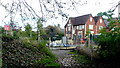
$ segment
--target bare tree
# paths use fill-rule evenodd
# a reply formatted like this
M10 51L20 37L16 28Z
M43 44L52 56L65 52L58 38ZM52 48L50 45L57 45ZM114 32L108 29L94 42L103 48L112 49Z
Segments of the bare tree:
M10 2L6 2L3 0L1 0L0 3L0 5L4 7L8 13L5 17L6 19L6 17L10 17L10 22L15 21L16 16L19 15L21 16L21 19L23 23L25 20L30 18L31 17L33 19L37 19L37 21L40 17L42 21L45 22L49 19L53 18L57 19L55 18L58 18L59 15L63 17L63 19L69 18L68 17L68 15L70 15L63 11L67 10L69 11L71 9L76 10L78 12L76 8L76 5L80 5L81 3L82 2L84 4L88 3L87 2L87 0L86 1L78 0L77 1L73 0L68 1L58 0L31 0L31 1L29 0L11 0ZM39 9L32 8L35 6L31 6L30 2L32 2L32 1L36 1L37 4L37 1L39 5L36 7Z
M37 24L38 38L40 41L40 31L38 30L39 20L40 20L42 24L47 22L47 20L52 19L56 19L60 16L61 16L63 20L67 20L69 14L66 12L64 11L75 10L77 12L78 12L76 8L77 5L80 5L87 4L87 0L86 1L78 0L74 1L76 0L63 1L65 0L11 0L10 2L5 2L4 0L0 0L0 5L4 7L8 13L9 14L6 14L5 18L10 17L9 19L10 19L8 24L12 24L17 23L14 21L18 21L16 19L17 16L20 16L21 20L22 23L25 24L26 24L25 21L31 19L36 21L35 25L36 24ZM30 5L35 1L37 2L35 2L36 4L34 5ZM37 5L37 9L33 7L36 5Z

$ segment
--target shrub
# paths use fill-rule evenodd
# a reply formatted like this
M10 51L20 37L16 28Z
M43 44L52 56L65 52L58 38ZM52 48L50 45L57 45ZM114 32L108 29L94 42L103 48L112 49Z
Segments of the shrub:
M26 38L27 40L24 39L20 41L21 40L15 40L11 42L6 42L2 43L3 53L2 58L3 56L3 67L12 66L29 66L31 67L36 66L40 67L42 66L46 66L50 64L50 63L54 64L56 59L55 60L55 56L50 52L52 51L50 51L46 48L44 44L46 43L44 42L43 44L41 41L40 45L37 41L30 40ZM37 43L34 43L35 42Z
M4 42L8 42L12 41L16 39L18 39L18 37L16 36L6 35L2 35L2 41Z
M101 48L99 49L100 53L100 56L103 58L107 58L110 57L108 58L112 57L111 58L119 56L120 50L120 45L119 47L120 43L120 27L118 25L114 25L114 24L119 23L120 25L120 21L118 20L112 21L114 20L110 20L110 22L109 29L110 27L109 31L103 30L102 29L101 34L96 40L97 42Z

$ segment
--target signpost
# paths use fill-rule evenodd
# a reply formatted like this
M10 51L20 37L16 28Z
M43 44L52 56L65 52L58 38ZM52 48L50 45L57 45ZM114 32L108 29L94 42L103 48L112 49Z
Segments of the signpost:
M4 25L4 30L10 31L8 30L10 30L10 26L8 25Z
M10 29L10 26L8 25L4 25L4 30L6 30L6 34L7 36L7 31L11 30Z

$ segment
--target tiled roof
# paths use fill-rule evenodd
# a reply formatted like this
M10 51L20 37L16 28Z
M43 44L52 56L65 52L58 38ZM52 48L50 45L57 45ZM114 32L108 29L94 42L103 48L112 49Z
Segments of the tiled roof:
M71 20L71 24L74 26L76 26L82 24L86 24L86 23L90 16L93 16L91 14L87 14L85 15L84 15L76 17L70 17L68 21ZM67 25L66 23L65 28ZM67 23L68 23L68 22L67 21Z
M99 19L101 16L97 16L93 17L94 21L97 23Z
M86 14L88 15L85 15L77 17L71 18L71 22L73 26L79 25L82 24L86 24L86 23L90 16L93 16L90 14Z

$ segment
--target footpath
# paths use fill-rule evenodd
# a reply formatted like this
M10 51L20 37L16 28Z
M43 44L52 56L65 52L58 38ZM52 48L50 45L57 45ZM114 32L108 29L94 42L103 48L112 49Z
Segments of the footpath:
M55 54L58 59L57 62L58 60L58 64L59 63L63 66L68 67L70 67L81 66L75 61L73 56L75 55L73 54L68 53L72 50L53 50L52 52Z

